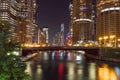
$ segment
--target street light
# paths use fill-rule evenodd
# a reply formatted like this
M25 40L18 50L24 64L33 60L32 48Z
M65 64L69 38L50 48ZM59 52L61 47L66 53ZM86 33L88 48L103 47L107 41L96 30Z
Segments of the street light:
M110 35L110 39L111 39L115 38L115 35Z
M97 38L99 39L99 43L101 47L102 41L102 37Z
M120 42L120 39L118 39L116 40Z
M116 46L120 47L120 38L118 38L117 41L118 45Z
M105 36L103 37L104 41L104 47L106 47L106 41L108 38L108 36Z
M116 41L114 40L115 36L115 35L110 35L110 44L112 44L113 47L113 44L112 43ZM113 43L115 44L117 43Z
M102 37L106 40L107 38L108 40L108 36L107 36Z

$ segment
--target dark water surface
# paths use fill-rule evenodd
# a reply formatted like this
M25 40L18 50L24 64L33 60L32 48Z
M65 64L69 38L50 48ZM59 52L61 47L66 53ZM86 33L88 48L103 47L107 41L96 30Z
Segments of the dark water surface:
M120 68L119 63L115 64L117 63L104 62L92 61L83 61L85 62L77 61L56 61L44 60L39 62L33 61L26 62L27 64L27 68L26 72L30 72L29 73L31 76L31 80L120 80Z

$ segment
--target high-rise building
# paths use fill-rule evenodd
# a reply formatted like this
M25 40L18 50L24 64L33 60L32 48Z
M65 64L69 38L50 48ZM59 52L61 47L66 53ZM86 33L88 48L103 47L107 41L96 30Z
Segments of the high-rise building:
M22 41L26 43L32 43L33 41L34 33L36 25L36 15L35 17L37 7L36 4L36 0L20 0L19 3L19 13L18 11L19 14L18 15L20 24L18 24L17 29L18 30L20 30L18 31L23 33L20 33L24 36L25 34L25 39L23 40ZM17 30L16 34L17 32L17 35L19 34ZM21 26L22 23L22 28ZM23 28L24 26L24 30ZM20 36L16 36L18 37Z
M39 27L36 28L35 36L34 40L36 40L34 42L39 45L41 46L45 46L43 45L46 44L46 32L43 31L43 28Z
M7 21L11 24L11 30L14 34L14 38L18 40L19 41L21 41L26 43L27 42L31 43L33 40L34 32L36 25L35 15L36 11L36 0L0 0L0 19Z
M62 22L61 27L61 33L60 31L61 35L61 45L59 46L64 46L64 24Z
M108 46L117 46L119 41L120 41L120 0L96 0L97 14L97 39L101 45Z
M72 3L71 5L70 3L70 7L71 13L70 11L71 21L71 26L70 30L73 42L73 44L75 44L79 41L86 41L93 40L94 32L93 33L94 29L93 12L94 10L93 5L94 7L93 2L93 0L73 0Z
M11 31L14 33L17 23L17 17L19 9L18 7L20 6L18 6L19 4L18 0L0 0L0 19L4 20L10 23L11 27Z

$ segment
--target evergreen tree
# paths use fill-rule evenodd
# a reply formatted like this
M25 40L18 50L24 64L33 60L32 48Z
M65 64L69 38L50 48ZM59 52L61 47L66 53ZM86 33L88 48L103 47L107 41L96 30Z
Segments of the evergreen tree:
M5 21L1 20L0 21L0 80L29 80L28 78L30 77L26 74L28 73L25 73L26 66L24 62L20 59L20 57L15 55L14 53L13 55L13 51L18 51L20 47L20 43L13 40L13 36L12 38L13 35L11 31L11 27L9 23Z

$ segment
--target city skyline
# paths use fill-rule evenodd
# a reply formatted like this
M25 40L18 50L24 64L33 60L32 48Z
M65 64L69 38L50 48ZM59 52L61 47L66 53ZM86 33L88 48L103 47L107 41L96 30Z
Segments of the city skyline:
M49 36L50 38L55 36L57 33L58 32L60 31L61 26L62 22L65 26L65 33L66 35L69 29L69 8L70 0L65 0L67 1L63 0L56 0L58 1L54 0L50 1L46 0L39 0L37 1L38 5L38 11L37 9L38 13L37 15L38 17L37 16L38 25L39 27L46 26L49 28L49 34L50 34ZM50 43L51 41L53 39L50 39Z
M64 41L62 41L62 38L68 39L66 38L69 36L71 37L72 45L74 46L78 45L93 42L91 43L96 43L102 46L111 46L111 47L115 46L115 47L120 45L120 35L119 37L120 31L119 24L120 16L119 18L120 11L120 7L119 0L111 0L107 1L101 0L88 0L90 1L84 0L73 0L72 2L68 1L62 1L64 0L58 1L50 1L28 0L24 0L20 1L14 0L10 1L6 0L7 1L2 0L1 2L0 0L0 11L1 9L0 15L0 19L8 21L11 25L11 29L10 29L14 35L13 34L15 40L24 42L26 44L33 44L39 42L41 36L41 40L45 39L46 44L48 43L52 43L54 38L57 34L57 39L58 39L57 43L68 43ZM61 30L61 24L65 25L64 26L64 34ZM48 29L45 32L41 29L45 27ZM66 34L70 33L69 34L69 35Z

